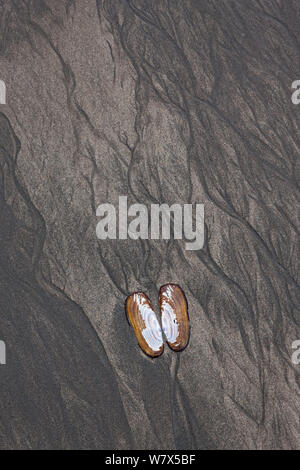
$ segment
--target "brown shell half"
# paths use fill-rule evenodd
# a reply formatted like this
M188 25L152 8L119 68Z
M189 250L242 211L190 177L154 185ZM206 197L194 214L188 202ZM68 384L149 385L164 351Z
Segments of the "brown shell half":
M159 301L163 332L167 340L168 345L175 351L180 351L186 347L188 343L190 331L187 300L184 293L178 284L167 284L160 287Z
M164 347L161 328L149 299L144 293L138 292L130 295L126 300L125 306L127 317L136 335L139 345L145 354L151 357L156 357L161 355L164 349Z

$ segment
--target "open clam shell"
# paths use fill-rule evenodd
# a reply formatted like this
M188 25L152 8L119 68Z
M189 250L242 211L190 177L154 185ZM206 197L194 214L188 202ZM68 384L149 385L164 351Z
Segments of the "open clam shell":
M127 317L136 335L139 345L145 354L151 357L156 357L161 355L164 349L162 331L149 298L143 293L138 292L132 294L128 297L127 297L125 306Z
M186 347L188 343L190 331L187 300L182 289L176 284L166 284L160 288L160 292L159 299L161 316L162 328L168 344L170 348L176 351L180 351Z

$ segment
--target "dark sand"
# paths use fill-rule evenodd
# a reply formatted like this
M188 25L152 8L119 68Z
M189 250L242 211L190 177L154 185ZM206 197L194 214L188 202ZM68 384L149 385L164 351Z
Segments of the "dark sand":
M0 337L7 345L7 365L0 365L0 449L68 449L72 448L155 449L300 449L299 406L299 367L291 362L292 343L299 338L299 125L300 107L291 103L292 81L299 79L300 8L298 0L230 0L154 0L150 1L32 0L28 2L0 1L0 77L7 85L7 105L0 105ZM205 249L187 252L183 241L96 240L96 206L108 202L117 206L119 195L128 195L128 203L205 203ZM124 315L125 297L136 290L147 292L157 310L158 287L168 282L180 283L190 304L191 336L189 346L179 355L165 348L165 353L154 361L140 351Z

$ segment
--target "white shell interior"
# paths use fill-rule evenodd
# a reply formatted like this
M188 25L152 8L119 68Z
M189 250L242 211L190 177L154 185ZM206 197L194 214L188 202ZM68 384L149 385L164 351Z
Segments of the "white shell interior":
M146 299L140 296L135 294L134 299L139 306L139 312L145 324L145 328L142 332L143 337L150 348L154 351L159 351L163 344L162 331L159 323L154 312L151 308L146 302Z

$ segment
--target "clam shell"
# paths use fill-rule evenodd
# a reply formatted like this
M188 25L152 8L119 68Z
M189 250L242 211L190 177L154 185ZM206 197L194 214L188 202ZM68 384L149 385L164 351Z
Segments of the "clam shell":
M125 306L127 317L136 335L139 345L145 354L151 357L156 357L161 355L164 349L162 331L149 298L143 293L138 292L132 294L128 297L127 297Z
M162 328L168 344L170 348L176 351L179 351L185 348L188 344L190 331L189 322L187 301L183 291L178 284L166 284L160 288L160 292L159 299L161 316Z

